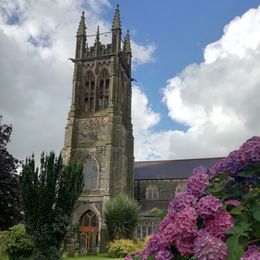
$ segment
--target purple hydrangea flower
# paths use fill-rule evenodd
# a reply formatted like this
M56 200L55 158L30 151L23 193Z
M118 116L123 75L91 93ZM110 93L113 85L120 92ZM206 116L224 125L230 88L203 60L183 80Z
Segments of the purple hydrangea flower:
M198 203L197 206L197 210L200 216L204 219L212 216L218 212L222 206L222 204L220 200L214 196L212 195L208 195L206 196L201 198Z
M168 212L168 213L164 218L160 224L159 228L159 232L161 232L169 223L173 222L174 218L174 215L176 215L172 212Z
M205 174L206 169L200 172L197 169L196 173L189 178L187 184L187 191L197 197L200 197L203 193L206 187L208 186L209 182L209 176L206 172ZM198 168L201 169L203 168ZM204 167L203 169L205 169Z
M241 260L260 260L260 246L254 246L256 245L248 247L247 251L245 252L241 258Z
M216 260L225 260L227 256L227 245L221 240L212 236L207 232L204 230L200 230L195 240L194 241L194 254L197 260L213 259Z
M196 223L198 215L195 209L191 207L188 207L177 213L176 214L174 220L175 233L177 234L178 238L178 239L183 238L188 238L193 237L196 235L197 231L197 227Z
M211 176L212 178L222 173L223 172L227 172L232 176L236 176L237 173L244 167L248 165L252 165L255 162L259 162L260 160L260 136L255 136L246 141L239 149L232 152L224 159L218 162L212 167L211 172Z
M174 245L177 241L187 238L193 238L196 236L197 230L196 222L198 214L197 213L195 209L190 207L188 207L175 214L173 221L169 222L164 228L165 229L159 229L159 233L157 233L161 240L157 242L157 243L160 248Z
M210 175L210 170L207 168L201 166L196 168L192 171L192 175L195 175L199 173L200 174L205 174Z
M194 238L181 238L183 239L176 240L176 241L175 245L177 249L182 256L188 256L194 253Z
M171 203L169 204L168 211L171 213L178 212L182 210L187 207L195 207L197 203L197 198L193 195L187 192L179 192L175 197Z
M155 253L160 250L159 242L161 241L159 232L157 232L153 234L150 238L147 245L144 250L144 254L146 255L150 255Z
M225 205L229 205L234 206L236 207L240 205L240 201L235 199L228 199L230 200L226 200L224 203Z
M204 230L214 237L221 239L224 239L225 237L225 231L233 227L234 225L234 221L230 213L224 210L220 210L220 211L216 213L213 217L207 218L203 221L205 227Z
M134 260L133 256L129 254L125 256L125 260Z
M170 250L166 249L162 249L158 251L155 256L155 260L172 260L173 258L173 256Z

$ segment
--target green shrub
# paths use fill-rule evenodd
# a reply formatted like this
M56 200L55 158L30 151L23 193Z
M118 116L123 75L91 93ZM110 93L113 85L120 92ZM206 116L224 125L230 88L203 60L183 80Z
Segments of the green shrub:
M3 247L3 251L8 255L9 259L13 260L24 259L24 257L27 257L31 255L33 251L34 247L33 248L33 243L29 236L26 232L25 228L23 224L19 224L10 228L9 230L2 232L1 236L2 238Z
M109 246L109 256L115 258L120 257L124 257L129 253L134 253L136 250L136 246L134 242L134 241L126 239L121 239L119 240L115 240L114 242L110 242L108 246Z
M133 239L134 234L136 227L138 223L138 218L140 210L137 202L123 194L118 195L120 196L108 201L105 206L105 212L104 214L106 227L108 232L109 240L112 241L122 239Z

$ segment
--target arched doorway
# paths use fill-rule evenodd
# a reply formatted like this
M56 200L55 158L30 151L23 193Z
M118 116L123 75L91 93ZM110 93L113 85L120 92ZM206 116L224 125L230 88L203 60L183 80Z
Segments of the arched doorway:
M81 247L84 247L87 251L91 252L92 251L96 251L98 243L99 226L98 219L97 215L91 210L89 209L83 213L80 219L80 225Z

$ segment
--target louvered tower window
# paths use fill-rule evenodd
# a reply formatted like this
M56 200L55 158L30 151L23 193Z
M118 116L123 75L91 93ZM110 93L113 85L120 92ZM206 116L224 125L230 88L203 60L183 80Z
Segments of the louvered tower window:
M110 83L109 78L109 74L107 70L105 69L103 69L100 74L99 90L98 93L98 100L97 104L98 110L100 110L104 109L108 107L109 95L109 85Z
M86 74L85 81L84 102L84 111L87 112L92 112L94 111L95 95L95 79L94 74L90 71L89 70Z

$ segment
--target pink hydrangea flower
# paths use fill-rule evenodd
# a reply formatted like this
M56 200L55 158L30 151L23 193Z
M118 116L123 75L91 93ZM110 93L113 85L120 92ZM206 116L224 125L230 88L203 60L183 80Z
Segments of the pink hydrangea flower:
M161 230L159 236L160 236L160 240L157 244L161 247L171 246L175 244L177 240L178 241L187 238L192 238L196 236L197 229L196 222L198 215L195 209L190 207L188 207L181 210L182 211L176 213L173 221L168 223L168 224L165 228Z
M194 253L194 244L193 242L194 238L184 238L182 239L176 240L176 241L175 245L177 249L182 256L188 256Z
M170 223L162 230L161 235L161 239L162 240L158 241L158 246L163 247L170 246L174 244L177 236L177 232L176 227L174 223Z
M193 195L187 192L179 192L175 197L171 203L169 204L168 211L171 213L178 212L182 210L187 207L195 207L197 203L197 198Z
M174 220L174 232L176 233L177 237L177 239L188 238L193 237L196 235L197 231L197 227L196 223L198 215L195 209L191 207L188 207L177 213L176 214Z
M197 210L200 216L204 219L212 216L218 212L222 206L222 204L220 200L214 196L212 195L208 195L206 196L201 198L198 203L197 206Z
M240 205L240 201L238 200L232 199L228 199L230 200L227 200L223 203L226 205L236 206L236 207Z
M241 258L241 260L260 260L260 246L254 246L256 245L248 247L247 251L245 252Z
M193 175L188 179L187 186L187 192L191 193L192 194L197 197L200 197L203 193L206 187L208 186L209 182L209 176L207 173L201 172L195 172L197 173Z
M172 260L173 258L173 256L170 250L166 249L161 249L161 250L157 252L155 256L155 260Z
M194 241L194 254L196 258L196 260L214 259L215 260L226 260L227 254L227 245L221 240L212 236L204 230L200 230L195 240Z
M205 227L205 231L206 231L211 235L215 237L220 239L224 239L225 237L225 231L233 227L234 225L234 221L230 213L224 210L220 210L220 211L216 213L213 217L207 218L203 221Z

